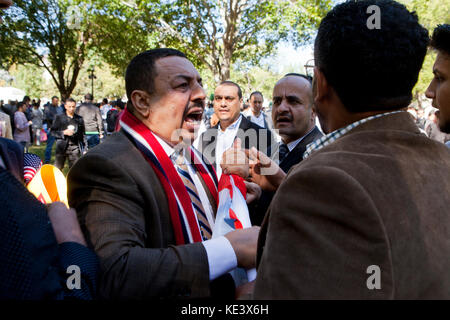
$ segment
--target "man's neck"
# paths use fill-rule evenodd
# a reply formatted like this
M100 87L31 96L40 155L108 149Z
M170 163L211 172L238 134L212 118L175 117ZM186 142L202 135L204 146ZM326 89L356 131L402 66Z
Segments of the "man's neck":
M66 113L66 114L68 117L73 118L74 114L72 114Z
M252 110L252 112L253 116L258 117L260 116L261 112L262 111L260 111L256 113L256 112Z
M235 120L225 121L227 122L223 121L220 121L219 124L219 128L223 131L224 131L231 125L238 121L238 120L240 117L240 113L238 117L238 118L234 119Z
M299 139L304 137L309 133L312 131L315 126L315 123L311 123L309 127L305 134L300 136L289 136L285 135L281 136L281 141L286 145Z

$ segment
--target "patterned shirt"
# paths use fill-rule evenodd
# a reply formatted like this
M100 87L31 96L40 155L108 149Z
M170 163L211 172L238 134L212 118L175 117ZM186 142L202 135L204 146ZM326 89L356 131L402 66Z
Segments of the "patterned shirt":
M400 110L396 111L378 114L368 117L352 123L345 127L336 130L332 132L309 144L308 145L302 159L306 159L314 151L320 150L320 149L332 143L353 129L362 124L371 120L384 116L407 111Z

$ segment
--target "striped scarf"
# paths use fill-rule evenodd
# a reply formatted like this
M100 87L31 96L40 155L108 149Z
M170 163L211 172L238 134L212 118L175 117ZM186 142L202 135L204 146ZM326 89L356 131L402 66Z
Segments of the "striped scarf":
M155 137L153 132L132 114L126 109L125 109L120 120L120 124L125 133L135 145L155 172L165 191L168 200L170 216L174 232L176 244L179 245L197 242L202 242L202 237L196 215L194 211L190 197L182 181L169 157ZM218 184L216 175L212 166L206 164L200 160L202 156L198 151L189 146L188 150L192 162L214 198L218 204L218 195L217 188Z

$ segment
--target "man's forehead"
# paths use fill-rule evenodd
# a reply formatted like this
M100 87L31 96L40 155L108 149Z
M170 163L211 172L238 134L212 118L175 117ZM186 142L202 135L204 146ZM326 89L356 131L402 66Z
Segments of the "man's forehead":
M238 89L235 85L229 84L222 84L218 86L217 86L215 90L215 95L221 94L220 95L234 96L238 96Z
M251 100L262 100L263 98L262 94L258 93L256 93L252 95Z
M433 69L441 73L445 74L450 75L450 55L443 53L439 51L437 55L437 57L433 67Z
M168 57L164 57L159 59L155 61L156 70L158 75L163 74L172 77L180 76L180 75L198 78L201 78L197 70L191 62L187 59L183 57L177 56L170 56Z
M278 81L274 88L273 96L274 95L286 94L295 95L307 94L312 89L310 84L308 80L301 77L295 76L289 76L283 78Z

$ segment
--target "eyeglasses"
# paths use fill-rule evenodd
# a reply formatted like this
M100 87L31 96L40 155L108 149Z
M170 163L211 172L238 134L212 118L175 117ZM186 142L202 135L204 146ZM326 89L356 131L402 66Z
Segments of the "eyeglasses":
M306 74L307 75L311 77L315 76L314 75L315 61L314 59L309 59L304 66Z

